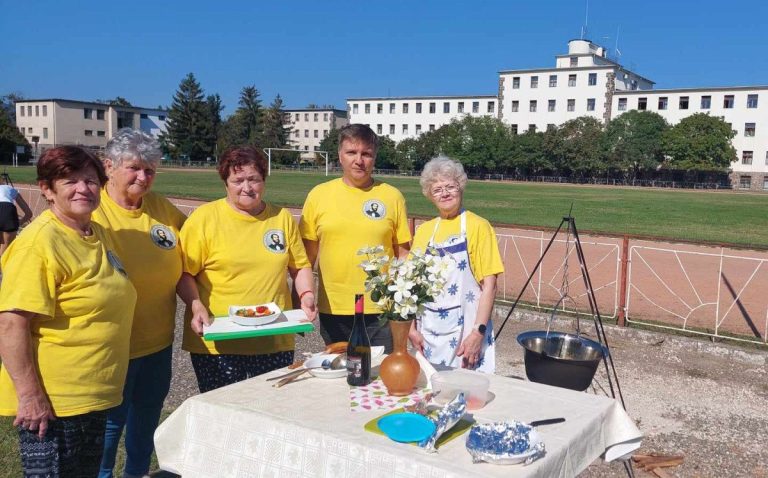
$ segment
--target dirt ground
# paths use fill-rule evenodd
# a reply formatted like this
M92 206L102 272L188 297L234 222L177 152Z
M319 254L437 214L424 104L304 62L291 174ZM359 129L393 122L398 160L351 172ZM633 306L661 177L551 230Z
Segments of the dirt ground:
M671 335L661 332L606 326L606 331L628 411L645 435L640 452L684 456L684 464L664 470L674 477L768 477L768 348L716 343L704 338L691 338ZM497 343L497 373L519 379L525 379L523 350L514 338L520 332L546 328L543 315L522 311L509 321ZM179 351L181 326L178 326L174 355L174 380L166 405L172 410L185 399L197 393L196 382L187 353ZM579 476L587 478L628 476L623 466L617 463L607 464L598 459ZM324 347L318 333L297 340L297 353L319 351ZM601 369L588 393L603 393L601 387L607 388L607 380ZM568 320L557 320L552 330L573 332L573 323ZM594 339L594 328L590 322L582 321L582 330ZM507 311L500 307L496 314L504 314L495 320L497 328ZM635 477L656 476L635 468Z

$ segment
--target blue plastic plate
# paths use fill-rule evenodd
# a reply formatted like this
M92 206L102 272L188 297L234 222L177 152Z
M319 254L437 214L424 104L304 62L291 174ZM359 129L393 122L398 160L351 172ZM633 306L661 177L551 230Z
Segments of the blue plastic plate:
M422 441L432 435L436 428L435 424L427 418L421 415L413 413L400 413L398 414L388 415L380 419L377 423L379 428L386 436L395 441L405 443Z

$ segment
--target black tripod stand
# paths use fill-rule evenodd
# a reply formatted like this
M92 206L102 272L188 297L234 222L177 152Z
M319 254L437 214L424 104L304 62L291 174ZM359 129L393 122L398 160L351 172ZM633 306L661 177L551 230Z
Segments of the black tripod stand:
M6 184L12 186L10 187L14 187L14 186L10 177L10 176L5 169L4 169L2 173L0 173L0 177L4 182Z

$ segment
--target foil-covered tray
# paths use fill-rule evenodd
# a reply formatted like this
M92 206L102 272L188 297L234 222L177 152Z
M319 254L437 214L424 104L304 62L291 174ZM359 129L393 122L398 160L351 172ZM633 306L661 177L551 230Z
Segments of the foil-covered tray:
M545 455L545 446L535 428L517 421L474 424L467 437L466 446L475 463L484 462L495 464L528 464Z

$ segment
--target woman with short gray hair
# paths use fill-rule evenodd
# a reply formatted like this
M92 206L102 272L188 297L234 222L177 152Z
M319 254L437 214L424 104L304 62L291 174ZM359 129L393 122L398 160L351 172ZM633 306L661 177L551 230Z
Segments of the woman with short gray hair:
M126 461L123 477L140 477L148 474L153 446L153 435L158 423L164 400L169 390L171 375L172 342L174 337L177 285L183 300L196 298L196 289L185 289L180 280L182 276L182 252L178 242L179 232L186 217L165 198L151 191L162 154L158 142L144 131L123 128L107 143L105 163L108 180L101 192L101 204L92 216L94 220L110 232L117 246L117 251L138 294L130 340L130 358L121 405L111 410L108 415L100 477L112 477L116 454L122 430L126 428ZM197 312L207 314L200 304L196 304Z
M467 184L467 176L461 163L443 155L429 161L423 169L420 180L423 194L438 208L438 217L420 225L414 236L412 250L432 248L441 254L454 257L444 291L418 316L411 329L410 340L431 363L473 369L489 373L495 372L495 350L491 317L495 296L497 275L505 272L493 228L488 221L463 208L463 194Z

